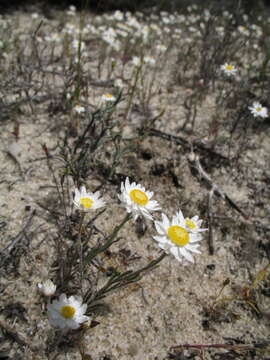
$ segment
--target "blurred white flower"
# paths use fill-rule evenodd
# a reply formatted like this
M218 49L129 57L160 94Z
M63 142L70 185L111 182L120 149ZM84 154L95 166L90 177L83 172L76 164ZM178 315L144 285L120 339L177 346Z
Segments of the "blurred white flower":
M60 42L62 38L59 33L53 33L47 36L45 36L45 40L49 42L54 42L58 43Z
M81 324L89 320L88 316L84 315L87 309L87 304L82 304L82 298L78 296L70 296L69 298L63 293L58 300L53 300L52 304L48 304L48 315L49 321L52 326L60 328L64 330L73 329L78 329Z
M111 45L116 41L117 34L115 30L112 28L108 28L103 31L102 38L104 41Z
M191 218L185 218L185 224L188 230L194 233L196 232L197 233L203 232L209 230L206 228L201 228L201 227L203 220L199 219L199 216L195 215L197 216L195 216ZM180 210L177 214L176 212L176 217L178 216L181 220L183 215L181 211Z
M249 107L249 109L253 115L254 117L258 117L267 118L268 116L268 110L267 108L262 106L259 102L254 102L252 106Z
M109 93L105 94L103 94L101 98L102 101L105 102L114 102L116 101L116 97Z
M83 186L79 189L81 190L75 189L75 196L73 201L76 207L84 211L95 210L101 207L105 206L105 201L100 197L100 193L98 192L93 193L91 192L86 192L86 190L85 186Z
M128 32L125 31L120 29L117 29L116 31L118 35L119 35L125 38L128 36Z
M221 66L221 69L226 75L231 76L235 76L238 70L235 66L231 64L225 63L225 64Z
M141 59L137 56L133 56L132 61L133 65L137 67L139 67L141 64Z
M143 26L140 32L143 38L143 40L145 43L148 39L150 31L150 27L148 25L144 25L146 26Z
M74 24L68 23L67 23L64 28L63 31L65 33L70 35L74 35L78 32L77 29Z
M128 17L126 22L128 26L130 26L136 28L138 30L141 28L141 24L139 23L135 17L129 16L131 17Z
M119 78L114 81L114 86L121 88L125 87L124 86L124 84L121 78Z
M164 24L170 24L171 22L170 18L166 17L163 17L162 20Z
M167 48L166 46L162 44L158 44L156 47L156 50L159 52L164 52L168 49Z
M181 211L179 211L173 218L171 222L166 215L162 213L162 221L155 221L155 226L157 231L159 235L152 237L158 242L159 247L173 254L177 260L181 262L185 259L190 262L194 262L193 256L191 254L192 252L196 253L200 253L199 249L198 251L199 244L195 244L201 240L202 240L202 236L197 232L191 231Z
M125 183L121 182L121 193L118 197L127 211L127 212L132 214L135 220L141 215L146 218L152 220L152 216L149 212L156 211L161 209L157 201L151 199L153 195L153 192L146 191L143 186L134 182L130 184L128 176L125 181Z
M216 30L218 34L218 35L223 36L224 36L225 32L225 30L223 26L218 26L217 25Z
M211 15L210 11L208 9L204 9L203 15L204 15L205 20L209 20Z
M153 66L154 64L155 66L156 61L153 57L147 56L145 56L143 60L144 62L145 63Z
M154 31L159 35L161 35L162 32L160 28L157 24L152 24L154 23L150 24L150 28L153 32Z
M85 48L85 44L84 42L80 40L74 39L71 44L72 49L77 52L80 47L80 51L83 51Z
M237 28L240 34L241 33L242 35L249 36L250 36L250 31L244 26L240 26L242 25L238 26L238 28Z
M128 33L133 31L130 27L123 23L119 23L118 22L117 27L124 31L128 32Z
M69 8L66 13L67 13L67 15L71 16L75 16L76 14L76 7L74 5L70 5Z
M56 286L52 281L48 279L42 283L38 283L38 289L43 295L47 297L52 296L54 295L56 290Z
M32 19L38 19L39 18L39 14L37 13L32 13L31 15Z
M84 107L81 105L78 104L74 106L72 110L74 110L72 111L78 114L81 114L85 112L85 107Z
M114 19L119 20L117 21L122 21L124 18L124 16L122 12L118 10L116 10L113 15Z

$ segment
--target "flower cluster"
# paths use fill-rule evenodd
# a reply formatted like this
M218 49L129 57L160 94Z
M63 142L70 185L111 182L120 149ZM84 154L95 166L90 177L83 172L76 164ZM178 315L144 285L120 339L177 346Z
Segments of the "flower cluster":
M197 215L191 218L185 218L180 210L179 210L170 221L166 215L162 213L162 221L154 221L158 235L153 237L158 243L159 247L175 256L178 261L185 263L185 260L193 263L194 259L191 253L201 253L198 249L199 245L198 242L202 240L201 232L208 230L201 228L202 221ZM154 193L146 190L141 184L130 182L128 177L125 181L121 183L121 193L117 196L128 213L130 213L135 220L140 216L149 220L153 220L152 212L161 210L159 203L152 199ZM87 211L96 209L105 205L104 199L100 198L99 193L87 193L85 187L82 187L80 191L75 189L74 205L81 210Z
M268 117L268 109L265 107L261 105L262 104L256 101L250 106L248 108L254 117L257 118L257 117L266 118ZM235 77L238 71L238 70L235 66L231 64L225 63L226 64L222 65L220 69L222 70L224 74L230 77Z
M193 263L194 259L190 253L201 253L198 249L199 245L198 242L202 240L202 237L200 233L207 230L200 227L202 222L197 215L190 219L184 217L182 212L178 211L173 217L171 222L165 214L162 214L162 221L155 221L155 226L157 231L159 235L153 237L158 243L160 248L174 255L177 260L184 263L186 260Z

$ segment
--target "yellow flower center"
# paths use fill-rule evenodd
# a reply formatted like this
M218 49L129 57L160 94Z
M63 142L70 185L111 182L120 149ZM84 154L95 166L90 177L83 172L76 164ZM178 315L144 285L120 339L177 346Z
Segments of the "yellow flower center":
M112 99L115 97L111 94L104 94L104 97L107 99Z
M227 64L226 69L230 71L234 69L234 66L232 65L228 65Z
M261 112L262 111L262 107L257 107L256 110L257 112Z
M193 221L188 218L186 218L185 222L188 227L193 230L193 229L197 228L197 226Z
M136 189L135 189L131 191L130 194L131 199L137 204L141 206L146 206L149 201L148 196L143 191Z
M175 226L170 226L168 230L168 235L171 241L178 246L182 247L183 246L187 245L189 242L189 235L188 231L184 228L177 225L173 225Z
M61 314L64 318L69 319L73 318L74 314L75 314L76 310L73 306L69 305L68 305L61 307Z
M91 208L94 202L92 199L88 198L82 198L81 197L80 202L84 207L88 209Z

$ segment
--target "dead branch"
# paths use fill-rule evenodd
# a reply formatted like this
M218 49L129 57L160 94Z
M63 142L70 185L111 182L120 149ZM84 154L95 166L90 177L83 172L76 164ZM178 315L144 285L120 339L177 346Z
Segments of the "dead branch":
M200 178L204 180L213 192L216 195L227 201L228 204L238 212L247 220L249 219L249 216L229 197L227 193L220 188L212 179L209 174L208 175L201 165L198 154L197 156L192 152L190 156L189 155L189 160L194 169L196 170Z
M223 349L237 351L250 351L256 349L262 349L268 347L270 344L270 342L265 342L261 343L257 343L248 345L241 345L221 344L185 344L174 346L171 347L171 350L177 351L190 348L201 350L214 348L215 349Z
M146 131L149 136L152 136L159 137L166 140L171 141L179 145L181 145L186 149L190 151L197 150L197 151L206 153L214 157L218 160L223 162L224 165L228 165L230 164L230 160L228 158L221 154L216 152L211 148L200 142L195 140L193 141L186 140L185 138L178 136L171 135L153 128L149 128L151 129L144 129L144 131Z
M29 343L24 336L20 334L3 320L4 319L0 319L0 328L3 330L7 337L16 342L19 346L28 348L33 352L40 352L40 350L41 349L33 347L30 341Z
M213 234L213 217L212 206L213 196L214 194L213 189L209 191L208 196L208 242L209 254L212 255L214 254Z

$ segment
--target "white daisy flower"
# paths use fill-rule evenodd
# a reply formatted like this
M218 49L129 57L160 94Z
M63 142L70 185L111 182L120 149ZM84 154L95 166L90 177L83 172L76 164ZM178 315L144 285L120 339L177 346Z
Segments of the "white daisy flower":
M148 64L153 66L153 64L154 66L156 62L154 58L149 56L145 56L147 57L144 57L143 62L144 60L144 63Z
M86 211L91 210L95 210L101 207L105 206L105 201L101 198L100 197L100 193L98 192L93 193L91 192L87 192L85 186L82 186L80 190L76 189L75 190L75 196L73 201L76 207L82 210Z
M51 42L55 42L59 43L60 42L62 38L61 38L60 34L57 33L53 33L47 36L45 36L45 41Z
M113 15L113 18L119 21L122 21L124 19L124 15L121 11L117 10L116 10Z
M254 117L258 117L267 118L268 116L268 110L267 108L262 106L259 102L254 102L252 106L249 107L249 109L253 115Z
M72 110L74 110L72 111L78 114L81 114L85 112L85 107L84 107L81 105L78 104L74 106Z
M141 59L137 56L133 56L132 61L133 65L137 67L138 67L142 64Z
M71 44L72 49L77 52L80 47L80 51L83 51L85 48L85 43L82 41L75 39L74 39Z
M75 6L74 5L70 5L72 6L69 6L69 8L66 13L67 13L67 15L71 16L75 16L76 14L76 10L77 10Z
M31 15L32 19L38 19L39 18L39 14L37 13L32 13Z
M156 47L156 50L159 52L164 53L167 49L167 47L166 46L162 44L158 44Z
M124 87L124 83L121 78L119 78L114 81L114 86L121 88L122 88Z
M238 30L241 34L246 36L250 36L250 31L244 26L240 26L242 25L238 26Z
M221 66L221 69L226 75L231 76L235 76L238 70L235 66L231 64L225 63L225 64Z
M141 215L146 218L152 220L152 215L149 213L152 211L157 211L161 209L157 201L153 200L149 200L153 197L153 192L146 191L143 186L134 182L130 184L128 176L123 184L123 181L121 184L121 193L118 197L126 209L128 213L132 213L135 220Z
M197 233L206 231L209 229L205 228L201 228L201 227L203 220L199 219L199 216L195 215L197 216L195 216L191 218L185 218L185 224L188 230L194 233L195 232ZM179 211L176 215L177 217L178 215L181 219L183 215L181 211Z
M51 304L48 304L48 315L49 321L52 326L60 328L64 330L71 329L78 329L81 324L89 320L88 316L84 315L87 309L87 304L82 304L82 298L78 296L72 296L68 298L65 294L62 294L58 300L54 300Z
M38 289L43 295L47 297L52 296L54 295L56 290L56 286L52 281L48 279L42 283L38 283Z
M112 96L114 95L107 93L109 94L103 94L101 99L102 99L103 102L115 102L116 100L115 96Z
M190 262L194 262L193 256L191 254L192 252L196 253L200 253L199 249L198 251L199 244L195 244L203 238L198 232L191 232L189 228L186 224L186 220L180 210L173 218L171 222L165 214L162 214L162 221L155 221L155 226L157 231L159 235L153 237L159 243L159 247L163 249L167 252L171 252L177 260L181 262L185 259Z

